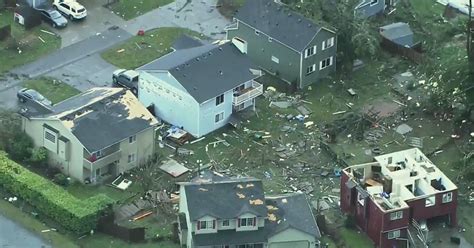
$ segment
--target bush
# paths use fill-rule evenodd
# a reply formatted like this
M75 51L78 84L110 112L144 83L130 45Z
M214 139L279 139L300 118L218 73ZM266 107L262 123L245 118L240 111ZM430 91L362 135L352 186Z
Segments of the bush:
M34 146L32 139L25 133L20 131L15 133L13 139L9 145L7 145L7 152L13 160L22 162L30 159L32 155L32 151Z
M41 213L47 216L64 227L78 234L88 232L96 227L100 216L110 210L110 204L114 203L108 196L101 194L97 195L86 200L76 198L59 186L44 178L30 171L6 157L6 153L0 151L0 186L4 187L9 192L16 195L35 207Z
M55 175L53 181L58 184L63 186L67 186L69 182L67 176L61 173L59 173Z
M47 165L48 157L48 153L46 149L47 148L41 147L37 148L33 148L31 156L30 161L32 163L36 166L43 167Z

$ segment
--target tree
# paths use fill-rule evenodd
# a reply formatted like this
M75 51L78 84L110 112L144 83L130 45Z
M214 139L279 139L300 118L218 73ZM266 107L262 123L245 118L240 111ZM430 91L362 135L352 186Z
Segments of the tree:
M12 159L17 161L22 162L31 158L33 146L33 141L27 134L22 131L20 117L15 113L11 111L0 110L0 150L5 150L9 155Z
M32 150L32 154L30 160L33 164L38 166L43 167L47 165L48 155L46 148L42 147L38 147L40 148L35 148Z
M154 154L145 160L141 162L137 168L136 173L139 180L139 184L140 184L144 192L151 190L158 180L156 179L159 179L159 175L162 174L161 171L158 171L158 168L161 164L163 160L163 156L162 155L158 153L154 153Z

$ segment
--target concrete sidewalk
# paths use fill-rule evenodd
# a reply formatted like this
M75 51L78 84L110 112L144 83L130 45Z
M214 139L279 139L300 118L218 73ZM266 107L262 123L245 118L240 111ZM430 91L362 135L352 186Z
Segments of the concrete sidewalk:
M131 34L120 28L109 29L98 35L92 36L84 40L67 47L61 49L41 58L36 61L20 67L15 68L11 72L19 75L23 75L32 78L43 75L49 72L53 71L91 55L102 51L127 39L133 36Z

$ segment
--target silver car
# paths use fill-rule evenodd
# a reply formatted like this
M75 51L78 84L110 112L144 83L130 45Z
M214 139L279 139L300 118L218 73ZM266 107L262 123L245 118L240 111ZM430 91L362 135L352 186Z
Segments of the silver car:
M17 92L17 96L19 100L19 101L24 103L28 101L33 101L41 104L47 106L51 106L51 101L46 98L38 92L36 90L24 88Z

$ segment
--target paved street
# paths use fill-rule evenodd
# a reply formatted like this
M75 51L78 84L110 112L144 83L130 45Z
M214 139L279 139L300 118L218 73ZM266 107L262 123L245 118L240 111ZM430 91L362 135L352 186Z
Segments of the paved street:
M11 247L14 248L26 247L31 248L49 248L52 247L43 240L39 237L29 231L16 223L9 219L4 216L0 215L0 247L9 248Z

